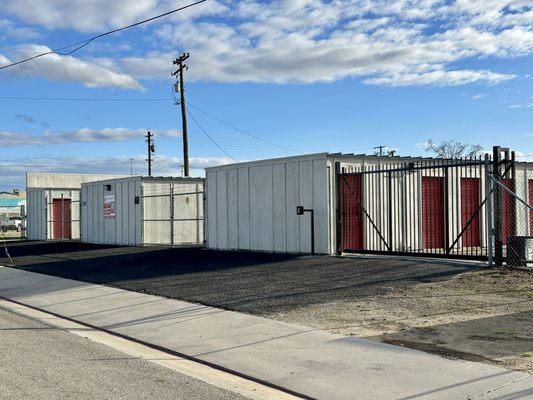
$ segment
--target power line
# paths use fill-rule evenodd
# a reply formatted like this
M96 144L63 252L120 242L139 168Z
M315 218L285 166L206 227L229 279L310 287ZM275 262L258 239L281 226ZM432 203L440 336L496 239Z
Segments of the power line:
M203 110L188 101L187 100L187 104L188 104L197 110L208 116L213 119L233 129L245 135L255 139L271 145L282 149L301 154L303 154L301 151L295 150L275 143L268 140L252 134L241 129Z
M208 0L200 0L187 5L141 21L97 35L84 41L79 42L57 49L46 52L21 60L0 67L1 70L21 64L50 54L56 54L65 56L70 55L91 43L92 42L102 37L128 29L169 15L183 10L197 5ZM61 51L74 47L72 50L65 52Z
M206 131L199 123L189 110L187 110L187 112L196 124L211 141L225 154L236 162L238 162L238 160L220 146Z
M31 97L9 96L0 96L0 100L21 100L44 101L130 101L134 102L137 101L141 102L146 101L174 101L169 98L79 98L71 97L73 98L65 97Z

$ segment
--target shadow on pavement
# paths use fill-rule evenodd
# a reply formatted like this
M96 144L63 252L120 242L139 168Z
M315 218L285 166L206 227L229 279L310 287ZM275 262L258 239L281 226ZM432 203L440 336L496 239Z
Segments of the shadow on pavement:
M293 255L250 252L217 251L200 248L125 247L93 245L76 242L29 242L11 246L10 251L19 269L88 282L110 285L129 290L196 302L213 306L257 314L266 314L273 311L281 311L323 302L348 300L388 292L396 288L422 282L432 282L449 278L479 267L455 262L429 262L425 260L410 260L390 258L355 258L326 256L304 257ZM6 260L0 258L0 264Z

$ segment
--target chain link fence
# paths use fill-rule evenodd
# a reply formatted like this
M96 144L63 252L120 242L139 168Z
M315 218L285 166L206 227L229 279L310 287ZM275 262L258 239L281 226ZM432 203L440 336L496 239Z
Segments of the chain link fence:
M509 179L499 179L492 174L489 177L492 185L492 232L493 260L495 265L503 265L514 268L524 268L533 269L533 208L528 202L526 196L517 194L520 193L515 189L513 180Z

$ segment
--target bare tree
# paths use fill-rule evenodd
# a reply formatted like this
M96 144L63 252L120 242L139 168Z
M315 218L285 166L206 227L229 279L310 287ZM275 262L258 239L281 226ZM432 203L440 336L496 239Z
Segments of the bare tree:
M432 152L436 154L438 158L447 158L452 159L468 157L474 157L479 156L482 152L482 146L478 144L470 144L462 143L458 141L454 140L445 140L438 144L434 143L431 139L426 142L426 146L425 150L428 152Z

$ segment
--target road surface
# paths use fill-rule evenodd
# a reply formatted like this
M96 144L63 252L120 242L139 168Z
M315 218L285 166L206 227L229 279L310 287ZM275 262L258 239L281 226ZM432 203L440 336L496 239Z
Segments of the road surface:
M76 335L43 324L10 312L0 308L0 399L129 399L168 399L207 400L211 399L236 400L245 400L241 396L143 360L136 359L107 347Z

